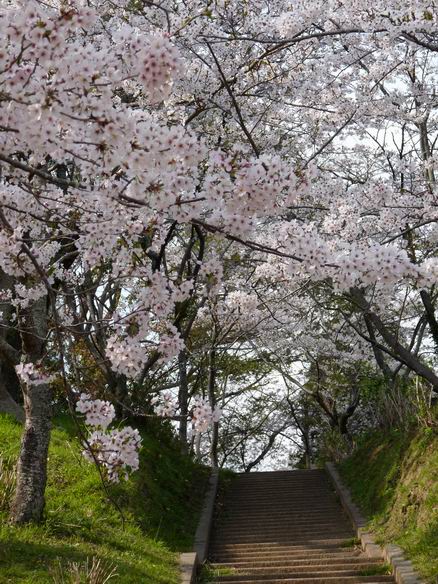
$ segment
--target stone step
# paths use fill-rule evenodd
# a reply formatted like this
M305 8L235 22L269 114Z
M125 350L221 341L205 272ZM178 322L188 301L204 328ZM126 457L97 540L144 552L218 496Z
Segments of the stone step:
M228 518L223 518L221 522L216 525L215 533L219 533L223 530L233 531L244 531L262 529L270 530L277 525L280 528L294 528L297 530L303 530L307 528L311 530L317 529L318 526L323 526L321 532L325 529L332 529L336 527L343 531L347 531L350 533L354 533L353 529L346 519L342 516L337 523L334 519L322 519L312 518L307 522L302 519L287 519L283 520L279 519L271 519L259 518L251 522L247 522L243 521L235 522Z
M308 554L286 554L283 552L267 552L262 555L258 554L233 553L216 555L211 554L210 558L212 562L217 563L231 564L250 563L254 561L260 561L277 563L295 561L311 561L318 560L323 563L328 562L330 558L325 555L320 555L320 557L311 556ZM340 559L348 560L349 558L340 553L338 554L331 554L331 559L339 558Z
M314 511L325 511L329 509L333 511L338 509L338 501L329 497L325 498L321 497L306 497L294 498L290 496L279 497L274 500L269 496L259 497L260 498L246 497L239 499L235 499L231 502L226 504L226 509L237 510L242 507L245 509L251 507L256 510L259 505L263 504L270 509L293 509L296 511L306 509Z
M311 492L335 494L335 491L329 482L321 482L319 479L312 482L299 481L293 482L292 481L279 483L280 482L267 482L256 484L246 484L241 482L237 482L232 485L227 493L231 494L239 492L252 492L256 493L270 491L274 490L279 492L284 491L292 491L296 493Z
M244 472L235 474L240 479L241 477L245 478L245 477L253 479L254 478L258 479L265 476L272 477L276 476L307 475L321 475L326 476L324 469L295 469L291 470L287 470L265 471L259 471L255 473L246 473Z
M222 513L216 522L215 528L219 528L224 524L230 523L234 525L239 525L243 522L247 524L262 523L274 523L283 522L287 523L293 521L300 523L308 522L312 523L331 523L341 521L345 522L351 526L351 523L347 515L332 510L321 512L315 510L308 514L291 509L284 509L282 510L260 511L256 513L248 513L236 512L232 513L227 510Z
M319 496L297 495L290 494L278 495L274 500L270 497L269 492L257 497L246 495L234 498L228 502L225 503L227 507L237 507L242 504L246 506L253 505L257 506L261 503L269 504L272 507L276 507L281 508L285 505L292 507L296 509L301 509L300 505L310 503L313 505L317 505L318 508L324 508L329 507L338 508L338 501L331 496ZM313 508L310 506L309 510Z
M229 552L215 555L211 554L212 561L224 563L244 562L265 560L266 561L285 561L320 560L325 562L332 558L333 560L340 559L353 559L359 557L364 557L362 553L359 549L352 549L347 551L341 548L337 548L329 550L314 550L300 549L284 551L282 548L278 550L274 548L268 551L260 552L260 550L253 551Z
M231 486L229 492L240 490L259 490L269 488L274 489L292 488L298 491L306 488L321 491L333 491L333 488L330 482L315 478L315 479L306 481L302 480L267 481L253 482L245 482L241 480L235 481Z
M301 481L275 482L266 482L255 484L236 482L231 486L228 492L230 494L240 492L254 492L254 493L270 491L274 490L279 492L284 491L292 491L296 493L309 492L328 493L333 494L335 492L332 486L329 482L321 482L321 480L317 480L310 482Z
M297 545L303 545L320 541L321 535L318 531L305 533L295 532L288 530L278 530L277 532L269 533L263 532L249 533L237 535L223 533L220 537L216 536L212 539L211 547L237 544L266 543L274 543L278 545L286 544ZM338 545L343 545L343 542L348 540L348 536L353 534L347 533L326 531L324 534L324 540L327 544L331 542Z
M256 501L264 500L276 504L280 500L288 500L290 504L294 504L295 500L320 501L328 502L329 501L334 504L337 504L337 499L335 494L331 492L312 492L307 489L304 489L299 492L287 490L277 492L277 489L265 489L257 493L248 488L247 490L237 493L230 493L225 502L227 505L235 502ZM269 495L275 491L275 500Z
M363 572L375 569L378 564L364 560L355 564L337 564L333 565L319 564L312 564L297 566L280 565L276 566L251 567L241 568L234 568L230 576L257 576L257 578L267 575L271 577L273 576L280 577L294 577L311 574L315 575L331 573L338 575L348 575L346 576L361 575Z
M292 559L288 556L280 556L276 559L254 559L249 561L239 562L218 562L211 564L213 569L218 569L222 568L233 567L239 570L254 568L275 567L285 567L318 566L322 565L327 566L333 566L362 565L378 565L382 563L379 559L360 557L339 556L337 558L332 555L320 556L312 558L307 556L296 559Z
M244 561L251 560L287 558L287 559L326 558L331 557L335 558L340 557L352 557L363 556L362 551L357 548L353 549L335 548L310 549L301 547L291 548L287 548L283 547L276 547L263 550L257 549L231 550L220 551L215 554L210 554L211 559L217 562L238 561Z
M229 503L225 502L227 508L237 508L243 505L246 507L252 506L256 507L261 504L269 505L270 508L278 508L291 507L297 510L302 509L306 509L306 507L301 507L301 505L310 505L312 506L307 508L312 510L314 505L318 509L324 509L329 508L338 509L338 501L330 496L296 496L287 494L276 497L274 501L266 492L265 494L258 497L250 496L245 496L233 498Z
M267 534L282 531L288 531L294 533L305 533L322 532L326 533L335 531L353 533L353 531L346 521L335 523L334 521L330 522L319 521L305 522L304 520L299 522L289 521L279 522L261 522L250 524L241 524L237 525L231 522L220 524L220 530L221 536L226 533L236 535L246 533L253 533L261 531Z
M229 498L230 498L236 494L243 494L247 493L258 494L265 494L268 492L285 493L293 493L298 495L303 494L330 495L335 496L335 492L330 484L312 483L290 483L276 484L269 484L251 485L237 484L231 487L228 492Z
M234 522L229 521L225 523L220 523L219 526L221 535L225 533L234 534L253 533L262 530L267 533L276 530L291 530L294 532L303 532L319 530L319 532L332 531L336 529L339 531L348 531L353 533L346 520L335 522L320 521L315 520L307 522L303 521L292 521L276 522L260 521L252 523L240 523L237 527Z
M236 519L236 522L245 517L257 519L264 517L270 518L271 517L302 517L300 518L309 517L345 517L344 513L335 505L328 507L316 508L315 506L306 513L302 508L297 509L290 504L286 507L263 509L258 508L254 509L242 509L242 507L234 509L227 507L221 514L222 517L226 517L228 519L232 517Z
M279 525L276 529L275 525L268 525L264 528L263 525L251 525L239 527L227 526L220 529L220 539L225 536L253 535L257 533L263 533L267 535L275 535L275 533L292 533L299 534L326 533L331 535L335 532L341 533L349 533L352 538L354 533L348 525L340 525L328 524L321 526L316 524L308 525L298 525L293 523L283 525Z
M304 488L300 489L284 488L279 489L273 488L253 489L249 488L235 490L230 493L227 499L234 500L237 498L244 498L249 497L253 499L269 497L269 493L271 493L275 490L276 496L281 497L293 496L307 498L327 498L336 499L336 494L328 489L314 489Z
M281 549L288 552L300 551L304 553L314 551L328 553L338 550L342 550L346 548L348 540L340 539L336 541L331 540L329 541L325 540L311 543L307 542L301 542L297 543L289 542L283 542L279 543L275 541L271 541L242 543L225 543L216 541L211 547L212 550L239 551L244 551L250 548L250 551L259 552L264 552L271 551L275 549Z
M232 580L227 580L227 584L258 584L259 582L263 582L263 584L361 584L365 583L372 584L382 584L386 582L394 582L393 576L335 576L327 575L325 576L317 577L313 576L293 578L265 578L262 580L252 578L243 580L238 579ZM211 584L218 584L225 581L217 577Z
M250 515L268 515L271 513L291 513L302 514L301 508L302 510L308 504L304 505L300 503L298 507L300 511L298 512L296 507L289 502L289 503L280 506L271 502L265 503L267 504L258 503L254 506L250 503L243 503L239 505L231 506L232 505L227 506L227 516L236 515L236 521L238 517L242 517ZM337 508L336 504L322 506L322 505L315 503L310 506L312 510L308 515L313 516L318 515L323 516L329 513L333 514L337 511L341 516L342 514Z
M350 521L343 511L323 469L308 471L288 471L257 473L250 475L238 475L221 510L219 520L214 529L209 558L217 574L213 580L219 584L349 584L395 582L392 576L383 575L367 576L367 572L372 574L383 562L379 559L368 559L358 546L348 545L355 535Z
M256 551L263 552L275 550L281 550L285 552L297 550L304 551L309 551L313 550L322 551L338 549L336 550L342 549L342 547L347 541L343 538L332 540L318 540L311 542L307 542L307 541L299 543L271 542L223 543L219 543L215 542L211 547L211 553L222 551Z
M291 511L298 512L306 508L312 511L313 514L318 513L323 513L339 511L337 501L324 501L320 499L303 499L297 500L294 504L289 497L283 500L279 499L273 501L269 498L257 500L248 499L236 500L231 504L226 505L227 512L232 513L240 513L241 515L248 511L252 512L258 510L265 512L268 511L279 512L283 510L286 512Z
M325 515L319 516L317 515L309 517L299 516L285 516L279 515L277 516L267 516L263 518L257 517L259 516L242 518L237 522L233 516L228 517L224 515L217 523L215 528L220 529L230 526L234 527L241 526L250 527L260 525L266 526L277 525L280 523L286 524L303 525L320 525L325 526L342 524L348 525L351 529L351 525L345 515L328 517Z
M293 545L305 545L309 543L314 543L320 541L321 535L319 532L313 532L303 533L279 530L271 534L263 532L253 534L249 533L237 535L223 533L220 537L216 536L213 538L211 544L212 548L230 545L249 544L257 543L258 544L266 544L270 543L278 545L282 545L286 544ZM348 539L351 534L338 532L330 532L326 531L324 534L324 542L342 546Z
M234 508L227 506L220 515L228 517L233 517L237 519L245 517L270 517L274 516L287 517L319 517L324 516L337 517L346 515L335 504L328 506L321 506L313 505L306 511L301 507L296 507L289 502L288 505L276 507L270 505L264 508L247 506L241 506Z
M257 529L265 529L268 531L277 528L293 528L297 530L301 530L306 528L313 529L321 528L319 530L339 528L351 530L351 525L349 525L347 519L341 518L337 521L334 519L320 519L316 518L308 521L304 519L288 519L284 521L277 520L253 521L240 521L236 526L236 522L231 520L221 521L217 526L217 530L233 532L242 531L249 531Z
M292 536L282 536L274 535L270 538L263 535L264 534L237 538L232 538L222 537L219 539L214 539L212 543L212 549L216 549L218 547L239 545L242 546L246 546L249 544L270 544L278 546L290 544L291 545L305 545L312 544L313 546L317 546L331 543L334 544L341 544L352 534L346 533L344 534L336 533L331 536L328 534L324 534L324 539L320 539L321 535L316 533L306 536L300 537L299 534Z

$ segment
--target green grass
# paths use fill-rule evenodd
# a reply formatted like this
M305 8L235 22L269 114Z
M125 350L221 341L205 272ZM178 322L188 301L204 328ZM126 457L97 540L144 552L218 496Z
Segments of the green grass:
M344 480L351 490L353 498L370 521L370 526L375 532L380 543L394 543L400 545L426 582L435 584L438 568L438 436L430 429L425 428L411 435L397 431L393 431L387 435L376 433L363 439L352 456L341 464L339 469Z
M31 584L38 583L53 583L51 572L60 561L63 565L73 561L84 563L90 557L101 558L106 564L115 566L118 576L112 581L124 584L171 584L179 582L177 551L190 550L209 471L181 455L168 427L154 423L149 430L142 429L143 443L140 469L128 482L111 487L111 494L121 507L125 516L124 527L119 513L105 498L96 468L83 459L69 419L59 418L53 431L49 454L45 520L41 524L21 527L8 526L6 509L0 510L0 584L13 583ZM7 460L14 461L18 455L21 426L6 416L0 416L0 433L1 455Z
M217 578L223 576L228 576L236 574L237 570L231 567L224 567L216 568L207 563L202 566L198 579L198 584L208 584L213 581Z

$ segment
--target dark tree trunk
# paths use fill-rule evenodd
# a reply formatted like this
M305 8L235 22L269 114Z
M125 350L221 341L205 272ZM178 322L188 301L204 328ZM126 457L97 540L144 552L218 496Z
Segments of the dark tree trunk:
M431 334L433 338L435 346L435 351L438 352L438 322L435 314L435 310L433 302L430 294L425 289L419 292L425 309L425 313Z
M218 453L219 431L219 422L213 422L212 428L211 451L211 463L213 468L218 468L219 464L218 459Z
M19 422L23 423L25 419L24 414L23 408L13 399L10 393L7 388L6 384L4 383L1 370L0 371L0 413L5 413L10 415L16 418Z
M344 415L340 417L338 426L340 434L348 436L349 432L348 431L348 421L349 417Z
M187 439L188 431L188 396L189 392L187 374L187 354L185 349L178 354L179 380L178 402L181 414L179 425L179 439L181 446L181 452L186 453L188 449L188 443Z
M268 440L266 444L260 453L255 459L245 466L244 470L245 474L249 472L262 461L272 448L278 435L284 431L288 424L284 424L284 425L277 429L270 435Z
M209 400L212 411L216 405L216 351L213 347L209 354L209 377L208 382ZM213 468L218 468L218 449L219 427L219 422L214 422L212 426L212 433L210 449L211 464Z
M46 383L30 384L23 384L25 423L17 469L17 482L15 495L11 508L10 519L12 523L19 524L42 519L45 501L44 496L47 479L47 461L50 436L52 408L52 399L50 386ZM35 364L43 358L47 328L48 307L47 298L41 298L22 313L19 318L19 322L26 361Z
M124 405L126 403L127 393L127 381L125 375L118 375L111 376L109 385L110 393L110 398L113 403L115 409L116 419L119 420L123 419L126 415L127 411Z
M22 402L22 393L19 381L15 371L15 366L19 362L21 354L21 340L18 334L11 325L14 312L13 306L7 302L0 302L0 408L0 412L10 414L17 418L20 422L24 422L24 413L21 406ZM11 291L14 282L12 278L6 274L0 269L0 291Z
M305 465L307 469L311 469L312 463L312 457L311 448L310 437L308 433L306 431L306 433L302 435L302 437L305 453L304 452L305 458Z
M23 397L21 388L19 380L16 374L15 369L13 365L7 362L3 362L0 366L0 375L2 383L4 384L6 388L8 393L14 401L22 407L23 405ZM20 352L20 348L16 349Z
M368 317L369 321L382 337L391 352L392 356L411 370L423 378L430 382L434 389L438 391L438 377L432 369L426 365L413 353L407 348L399 342L398 338L389 330L381 319L376 313L371 311L369 304L363 292L357 288L353 288L350 292L352 298L358 308Z

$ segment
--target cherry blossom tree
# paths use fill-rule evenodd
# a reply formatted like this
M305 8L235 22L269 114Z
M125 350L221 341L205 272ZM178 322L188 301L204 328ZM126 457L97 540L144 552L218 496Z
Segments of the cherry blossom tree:
M3 326L18 337L17 343L0 334L1 365L17 372L23 389L25 422L12 520L19 522L42 518L51 414L53 374L61 379L72 412L79 394L73 383L68 346L82 338L118 401L149 374L179 358L182 372L187 339L208 298L215 296L217 306L223 302L224 256L218 251L225 241L238 254L251 256L246 277L237 281L231 295L258 324L260 332L274 339L279 321L303 316L281 306L282 298L306 294L304 304L336 312L373 353L380 367L397 362L438 388L434 366L420 353L430 337L437 345L436 294L436 144L437 12L433 0L376 2L371 7L360 2L294 2L259 0L248 5L236 1L174 2L49 0L10 1L0 12L0 151L1 173L0 225L0 283ZM214 404L199 403L198 420L214 417ZM49 367L48 349L58 355L58 367Z

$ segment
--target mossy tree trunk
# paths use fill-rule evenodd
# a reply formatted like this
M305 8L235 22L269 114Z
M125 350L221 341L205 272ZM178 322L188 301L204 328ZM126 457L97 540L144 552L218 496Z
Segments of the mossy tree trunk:
M50 386L46 383L30 383L22 383L24 399L25 425L22 437L20 453L17 466L17 482L15 494L10 513L10 521L15 524L19 524L41 520L43 515L45 502L45 491L47 479L47 462L50 437L52 409L52 398ZM47 331L48 309L47 298L45 297L35 302L19 316L24 355L26 362L37 364L44 356Z

